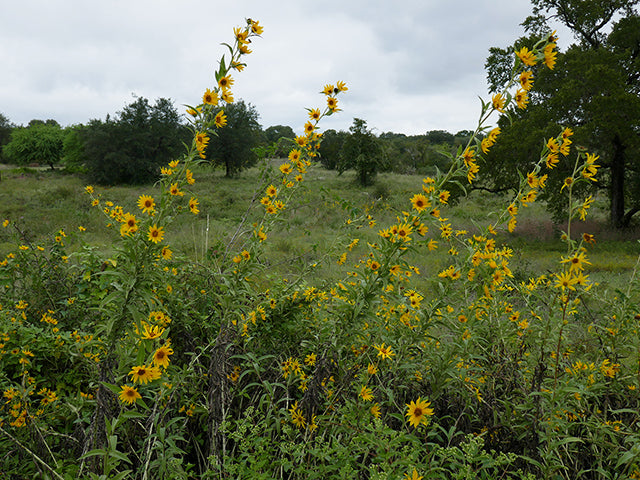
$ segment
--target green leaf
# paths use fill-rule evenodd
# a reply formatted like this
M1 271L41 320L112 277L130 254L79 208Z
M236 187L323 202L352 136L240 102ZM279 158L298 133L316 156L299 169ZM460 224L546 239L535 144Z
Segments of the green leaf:
M131 472L132 474L132 471L130 470L125 470L110 478L112 479L109 480L122 480L128 477Z

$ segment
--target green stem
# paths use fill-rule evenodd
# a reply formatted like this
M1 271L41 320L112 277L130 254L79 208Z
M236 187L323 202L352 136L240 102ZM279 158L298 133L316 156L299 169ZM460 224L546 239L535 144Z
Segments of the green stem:
M34 460L40 464L58 479L61 480L66 480L36 454L5 430L0 425L0 432L7 436L10 440L29 454Z
M562 324L559 333L558 340L556 348L556 352L554 378L554 395L556 390L557 385L559 365L560 353L560 348L562 339L563 331L565 325L566 309L568 301L568 297L563 303L562 312Z

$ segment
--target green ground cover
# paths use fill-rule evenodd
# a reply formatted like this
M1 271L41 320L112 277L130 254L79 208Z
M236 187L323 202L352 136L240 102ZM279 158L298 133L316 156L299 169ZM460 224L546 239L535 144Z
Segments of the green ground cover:
M293 258L313 258L314 245L324 244L345 226L345 218L352 212L371 214L377 224L372 228L363 227L361 234L374 242L380 226L389 224L410 207L408 199L421 188L423 176L386 173L380 175L376 184L366 188L358 186L351 172L340 175L317 166L309 169L302 194L297 204L291 207L279 231L273 232L274 243L270 248L275 268L284 273ZM21 169L5 166L0 197L0 219L19 219L18 224L29 241L38 244L55 235L61 227L68 232L76 231L79 226L87 228L82 239L89 244L108 248L113 242L115 233L106 228L107 218L94 215L80 176L43 169ZM199 180L191 189L200 201L200 213L195 221L189 218L179 219L169 241L176 251L194 260L202 258L207 248L214 250L227 242L253 201L260 170L256 167L246 170L238 178L226 178L223 171L204 165L194 170ZM587 232L596 236L597 243L590 252L591 264L588 269L594 278L618 286L624 286L635 264L639 249L640 227L617 231L607 224L606 202L602 199L594 206L587 222L575 222L573 228L579 233ZM521 274L550 270L567 248L560 238L563 225L554 225L543 204L535 204L521 212L517 229L512 233L502 233L498 240L511 246L520 261ZM453 205L448 214L455 226L474 231L474 220L488 219L506 203L506 196L476 192ZM134 212L141 188L118 186L99 189L105 198ZM437 251L426 263L418 258L412 259L428 278L446 261L446 255ZM8 253L13 246L13 232L0 229L0 255ZM143 189L151 195L160 191L158 186ZM331 268L323 268L327 275L331 276ZM273 165L283 161L272 160Z

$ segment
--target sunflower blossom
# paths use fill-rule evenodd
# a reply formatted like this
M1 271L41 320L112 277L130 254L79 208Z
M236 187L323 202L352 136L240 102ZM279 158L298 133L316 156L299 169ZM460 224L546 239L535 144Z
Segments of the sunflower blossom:
M518 52L517 50L516 55L525 65L529 66L532 66L536 64L536 57L534 53L530 51L529 51L527 47L522 47Z
M408 417L408 421L412 426L417 427L422 423L427 424L429 421L429 417L433 415L434 413L433 409L429 408L430 402L422 400L420 397L416 400L418 401L413 401L409 404L407 404L408 412L404 415Z
M174 353L172 349L166 345L163 345L154 352L153 359L153 364L157 367L161 366L165 368L169 367L169 356Z
M142 213L152 214L155 209L155 202L152 196L145 195L141 195L139 198L137 203L139 208L144 212Z
M131 375L133 383L143 383L145 384L149 382L157 379L161 377L161 372L158 367L142 365L138 366L134 366L128 374Z
M383 360L388 358L389 359L395 354L392 350L390 346L385 346L385 342L381 346L374 345L374 347L378 352L377 356L381 356Z
M159 227L155 224L149 227L148 235L148 239L152 242L156 244L162 241L164 236L164 231L162 227Z
M122 385L119 397L122 402L130 405L136 402L141 396L135 388L127 385Z

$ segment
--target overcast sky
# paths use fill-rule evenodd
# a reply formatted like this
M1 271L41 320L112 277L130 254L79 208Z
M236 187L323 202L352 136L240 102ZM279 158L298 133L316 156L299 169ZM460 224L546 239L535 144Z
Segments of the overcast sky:
M214 85L213 72L226 48L219 44L233 41L233 27L243 25L246 17L258 20L265 30L251 45L253 53L246 57L247 69L235 75L234 96L256 106L262 126L289 125L299 134L307 117L305 107L324 107L324 97L318 94L325 84L343 80L350 90L340 97L342 112L323 121L321 128L348 129L354 117L363 118L376 133L391 131L414 135L437 129L454 132L474 128L479 112L479 96L487 97L484 65L490 46L506 47L524 33L520 24L531 12L530 0L346 0L330 2L295 0L266 1L142 0L27 0L5 2L0 11L0 111L15 124L27 124L32 118L55 119L64 126L114 114L134 100L133 94L154 100L160 97L171 98L182 114L184 104L198 104L205 89ZM559 47L563 49L573 40L560 35Z

